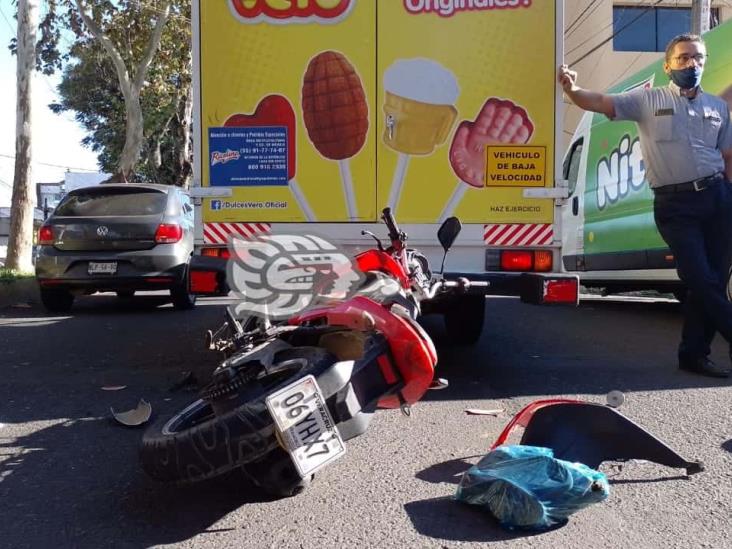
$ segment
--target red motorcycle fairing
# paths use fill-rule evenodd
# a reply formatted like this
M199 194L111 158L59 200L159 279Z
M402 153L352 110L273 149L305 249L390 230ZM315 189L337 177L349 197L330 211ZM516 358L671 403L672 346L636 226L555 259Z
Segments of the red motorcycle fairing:
M404 385L397 395L386 396L377 401L380 408L399 408L402 403L413 404L421 399L433 380L436 357L433 346L427 343L409 320L391 312L372 300L362 296L358 296L331 307L316 309L291 318L287 323L294 325L325 319L328 325L343 326L358 330L375 329L384 334L387 339L394 362ZM385 360L378 360L379 366L386 380L397 379L390 370L394 367Z
M366 273L370 271L377 271L386 273L396 278L399 282L402 288L408 289L410 285L409 277L404 267L387 252L378 250L370 249L355 256L357 266L361 272Z

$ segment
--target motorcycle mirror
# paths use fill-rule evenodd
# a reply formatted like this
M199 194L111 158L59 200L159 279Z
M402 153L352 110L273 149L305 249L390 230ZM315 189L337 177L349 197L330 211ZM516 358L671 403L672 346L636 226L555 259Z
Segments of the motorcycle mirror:
M438 239L446 253L451 248L455 240L461 231L462 225L460 221L457 217L448 217L442 224L438 232Z

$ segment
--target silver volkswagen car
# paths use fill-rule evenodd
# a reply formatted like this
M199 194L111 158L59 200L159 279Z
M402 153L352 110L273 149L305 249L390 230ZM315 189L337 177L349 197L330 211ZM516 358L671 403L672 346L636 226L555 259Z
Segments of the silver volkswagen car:
M65 196L39 231L36 270L42 304L52 312L65 312L71 309L75 295L103 291L113 291L123 298L132 297L137 290L169 290L175 309L191 309L195 303L195 296L190 294L188 284L188 268L193 249L193 204L184 190L173 186L149 184L102 184L72 191Z

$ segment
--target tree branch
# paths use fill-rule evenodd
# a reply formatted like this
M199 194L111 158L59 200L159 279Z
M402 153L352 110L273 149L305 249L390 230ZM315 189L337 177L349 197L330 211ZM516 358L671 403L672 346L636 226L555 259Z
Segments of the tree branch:
M137 90L141 89L148 71L150 65L161 40L164 27L169 17L171 5L171 0L168 0L162 10L160 10L160 14L156 22L155 28L148 43L145 53L136 70L134 85Z
M101 28L86 12L86 6L84 0L74 0L82 19L94 37L100 42L110 58L116 69L120 83L122 93L129 101L132 90L132 84L128 70L123 59L114 45Z

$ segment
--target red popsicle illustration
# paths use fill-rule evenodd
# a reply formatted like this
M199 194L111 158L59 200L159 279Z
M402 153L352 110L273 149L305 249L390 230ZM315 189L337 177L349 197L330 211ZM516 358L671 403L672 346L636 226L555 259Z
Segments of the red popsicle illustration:
M314 214L295 178L296 166L296 123L294 110L288 99L280 95L268 95L259 102L253 114L233 114L224 123L224 127L259 127L274 126L287 128L287 159L289 187L308 221L316 221Z
M450 217L470 187L481 188L485 186L486 156L486 146L493 145L526 144L534 133L534 127L525 109L511 101L493 97L487 100L474 122L464 121L460 124L454 136L450 151L450 162L453 170L460 179L451 198L443 210L440 220Z
M357 154L364 145L369 126L368 107L362 82L354 67L342 53L331 51L325 51L312 58L308 65L304 78L302 89L302 105L304 121L310 139L314 146L323 157L338 162L349 218L357 219L357 210L349 159Z

